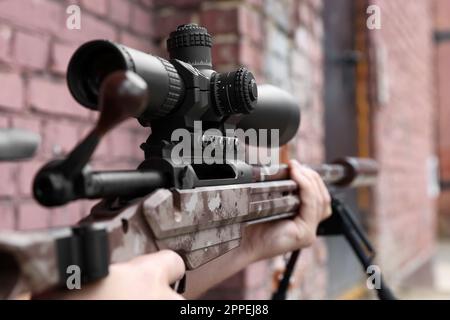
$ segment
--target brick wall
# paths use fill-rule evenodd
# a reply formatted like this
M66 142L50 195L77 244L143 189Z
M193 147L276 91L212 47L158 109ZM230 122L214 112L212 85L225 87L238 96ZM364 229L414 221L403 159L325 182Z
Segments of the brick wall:
M34 175L40 166L55 156L63 154L70 150L92 126L96 115L77 105L68 92L65 82L65 72L68 60L77 46L88 40L98 38L106 38L119 41L140 49L149 51L153 50L152 34L153 30L152 1L98 0L63 1L59 0L6 0L0 3L0 124L3 128L11 126L25 128L41 134L43 142L34 160L17 164L2 163L0 167L0 176L2 180L0 187L0 227L24 229L60 225L74 222L88 213L89 202L77 202L63 208L52 210L44 210L33 201L30 194L30 188ZM93 163L94 168L110 169L115 168L135 168L142 157L139 147L140 142L145 141L146 131L131 121L117 130L104 141L95 156ZM79 4L82 9L82 30L70 30L65 27L67 16L66 9L69 4Z
M400 0L392 1L375 0L370 2L380 6L382 17L381 30L369 31L375 56L385 56L381 73L378 68L378 77L386 80L385 93L387 98L384 102L373 105L374 136L374 151L381 170L378 183L375 189L374 200L375 210L370 225L379 250L379 261L384 270L392 281L399 281L429 261L434 251L435 220L434 199L431 191L432 173L430 162L435 152L435 115L434 62L432 1L423 0L417 1ZM380 49L386 53L380 53Z
M438 148L440 164L440 177L444 187L441 195L439 199L439 225L442 235L450 236L450 137L450 67L450 38L439 40L436 45L436 63L435 65L437 73L437 94L438 106L439 124L438 138L439 143ZM435 7L435 31L438 33L450 33L450 2L443 0L436 0Z

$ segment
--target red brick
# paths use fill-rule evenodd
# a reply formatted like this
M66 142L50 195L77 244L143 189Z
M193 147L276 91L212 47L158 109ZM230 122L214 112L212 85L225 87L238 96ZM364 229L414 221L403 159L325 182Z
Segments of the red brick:
M56 155L60 154L65 155L70 152L80 139L78 133L78 129L76 125L70 122L53 121L46 124L43 128L43 136L44 142L43 149L47 157L51 157L56 154Z
M245 0L245 2L249 4L258 8L261 8L263 6L264 0Z
M13 50L14 54L14 59L16 63L30 69L44 69L47 65L48 60L49 56L49 39L46 37L20 32L18 32L15 37Z
M1 201L0 204L0 230L14 230L15 228L15 215L13 203L10 201Z
M82 7L98 15L106 15L108 11L108 8L109 0L81 0L81 3ZM113 0L110 2L114 2L118 0Z
M16 73L9 72L5 73L0 72L0 106L10 108L15 110L19 110L23 108L24 102L24 88L23 81L20 75Z
M6 163L1 163L0 168L0 196L13 196L16 194L17 190L17 174L18 170L17 169L17 165L13 163L8 163L4 162Z
M261 72L263 67L263 58L260 53L261 49L257 47L246 42L241 42L239 56L239 63L245 66L251 70L254 75ZM260 84L259 79L256 79Z
M18 176L18 191L20 195L25 196L32 196L32 189L34 178L39 170L47 163L43 161L40 161L33 160L17 164L19 173Z
M436 16L435 17L435 24L438 30L450 30L450 20L449 16L450 8L450 2L446 0L435 0L434 3Z
M447 233L450 228L450 190L445 190L443 191L442 191L439 197L438 206L439 204L440 220L447 225L444 231Z
M80 220L81 216L81 206L79 202L75 202L65 206L56 208L52 210L50 226L53 227L60 227L74 225Z
M52 53L51 57L50 68L53 72L61 74L66 74L67 69L70 59L77 48L77 46L69 45L58 43L54 43L52 47Z
M167 38L171 32L175 30L179 25L187 24L193 22L193 16L194 16L191 12L185 11L177 11L175 12L169 12L162 14L157 15L155 18L155 26L159 26L155 30L155 35L160 38L163 39Z
M45 113L69 115L85 118L89 118L89 112L84 108L78 105L71 96L67 87L64 83L54 81L44 78L32 78L29 84L27 99L32 108Z
M140 144L145 141L136 141L133 133L128 130L117 130L108 135L108 140L110 141L111 151L110 149L111 156L115 159L127 159L134 158L141 153L142 161L144 157L143 152L139 149Z
M136 160L138 159L133 160L133 161L129 159L123 160L117 160L114 158L110 158L110 162L102 161L94 161L90 164L94 170L103 170L107 171L122 170L131 170L136 169L138 165L143 161L141 160Z
M127 46L144 52L155 54L155 48L152 42L147 38L149 37L142 37L136 36L128 32L125 31L120 34L120 43L121 43Z
M212 51L213 60L214 65L229 64L235 64L238 62L239 46L237 43L217 43L213 46Z
M8 128L9 126L9 117L7 117L4 113L2 116L1 114L0 121L0 128Z
M51 33L56 33L64 27L66 26L62 24L63 19L62 19L65 8L57 2L49 0L31 1L5 0L0 1L0 19L7 20L16 25L31 29L40 30Z
M244 7L240 7L238 14L238 26L239 32L247 37L257 44L261 44L264 40L263 32L262 27L262 23L263 19L257 11Z
M450 181L450 139L448 138L450 135L450 90L448 90L450 79L449 75L450 69L450 59L448 58L450 53L450 43L442 43L437 47L438 81L439 127L439 146L440 162L441 166L440 171L441 175L441 179Z
M152 0L140 0L140 4L141 3L145 6L150 8L154 6L154 1Z
M79 45L81 43L96 39L101 39L116 40L117 35L116 30L114 26L98 18L88 14L82 14L81 26L81 30L73 29L74 30L68 29L64 26L58 34L59 39L62 41L74 43Z
M381 168L379 180L375 190L375 204L374 215L377 219L377 224L374 234L379 243L378 256L386 273L393 277L399 276L396 270L414 268L418 263L417 248L431 248L434 244L434 199L428 192L429 169L427 169L427 161L434 154L433 127L435 88L433 81L433 68L434 45L429 35L433 32L432 20L429 1L415 2L414 6L408 6L408 1L375 1L374 4L379 5L385 17L381 30L371 33L371 42L377 44L381 41L388 50L387 70L389 78L389 98L381 108L375 109L373 134L377 160ZM430 256L433 252L423 253ZM412 96L409 92L416 92Z
M232 8L230 9L209 9L201 12L200 17L201 25L207 28L209 33L215 35L223 33L230 33L237 32L238 24L238 8Z
M10 62L11 60L11 40L13 35L13 31L12 30L9 26L5 25L0 25L0 61L6 62Z
M40 206L33 202L22 202L19 204L18 223L18 229L23 230L40 229L47 228L50 223L50 211L46 208Z
M130 18L131 12L130 2L126 0L113 0L110 4L110 16L113 21L122 26L128 26L130 22Z
M445 182L446 182L450 181L450 164L449 166L450 160L450 148L442 148L441 151L440 162L441 160L441 166L440 170L441 174L441 180Z
M12 127L17 128L26 129L38 134L40 134L41 130L41 123L39 118L35 117L21 117L17 116L12 119Z
M178 8L189 7L197 6L201 4L205 0L154 0L155 5L160 7L171 6Z
M154 33L153 19L151 10L144 10L141 6L135 5L131 5L131 29L140 34L149 36Z

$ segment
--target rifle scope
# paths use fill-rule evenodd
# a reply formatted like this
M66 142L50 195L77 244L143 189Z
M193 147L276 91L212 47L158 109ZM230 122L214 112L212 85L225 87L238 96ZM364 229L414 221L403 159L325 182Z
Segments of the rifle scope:
M143 126L160 127L163 119L182 119L181 125L177 121L177 127L184 126L189 128L195 120L206 121L212 127L227 123L242 129L279 129L280 144L285 144L296 134L300 121L300 112L297 102L289 93L270 85L257 85L253 74L244 67L227 73L220 73L213 70L211 55L212 39L205 28L192 24L180 26L172 33L167 41L167 47L170 57L170 61L113 42L102 40L91 41L81 46L74 54L69 64L67 77L69 89L76 100L85 107L96 110L98 106L99 88L104 79L114 71L127 70L135 72L146 81L150 97L146 110L137 118Z

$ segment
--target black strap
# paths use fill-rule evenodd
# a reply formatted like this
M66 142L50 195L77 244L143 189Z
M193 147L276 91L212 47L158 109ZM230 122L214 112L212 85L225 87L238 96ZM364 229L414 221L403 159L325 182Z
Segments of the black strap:
M341 229L343 234L353 250L361 264L365 273L375 258L375 252L364 233L362 229L353 217L351 210L340 201L340 200L333 198L332 202L333 214L337 216L341 222ZM380 274L380 284L379 288L376 288L378 298L381 300L396 300L396 298L389 287L386 284L382 276Z
M284 270L283 276L279 283L279 285L277 291L273 294L272 299L273 300L286 300L287 292L289 287L290 279L292 275L295 268L295 266L300 254L300 250L293 251L286 265L285 272Z

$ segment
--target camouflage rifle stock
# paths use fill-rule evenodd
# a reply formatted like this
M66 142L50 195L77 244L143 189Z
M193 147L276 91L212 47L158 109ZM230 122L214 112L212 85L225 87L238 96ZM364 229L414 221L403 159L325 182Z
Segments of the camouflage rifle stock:
M163 249L170 249L179 253L184 259L187 269L194 269L214 259L239 246L242 231L247 225L292 217L297 214L299 205L297 184L289 178L287 167L283 166L274 174L266 174L275 170L265 167L254 167L254 183L219 186L210 186L184 190L163 188L157 189L144 198L139 198L114 208L113 200L104 200L94 207L91 214L76 226L39 231L13 232L1 232L0 237L0 259L3 263L0 269L0 297L5 298L11 297L25 289L38 294L65 284L68 267L74 265L81 268L84 283L108 275L108 264L126 261L137 256ZM378 168L373 160L348 158L333 164L312 167L322 176L326 184L343 187L371 185Z

